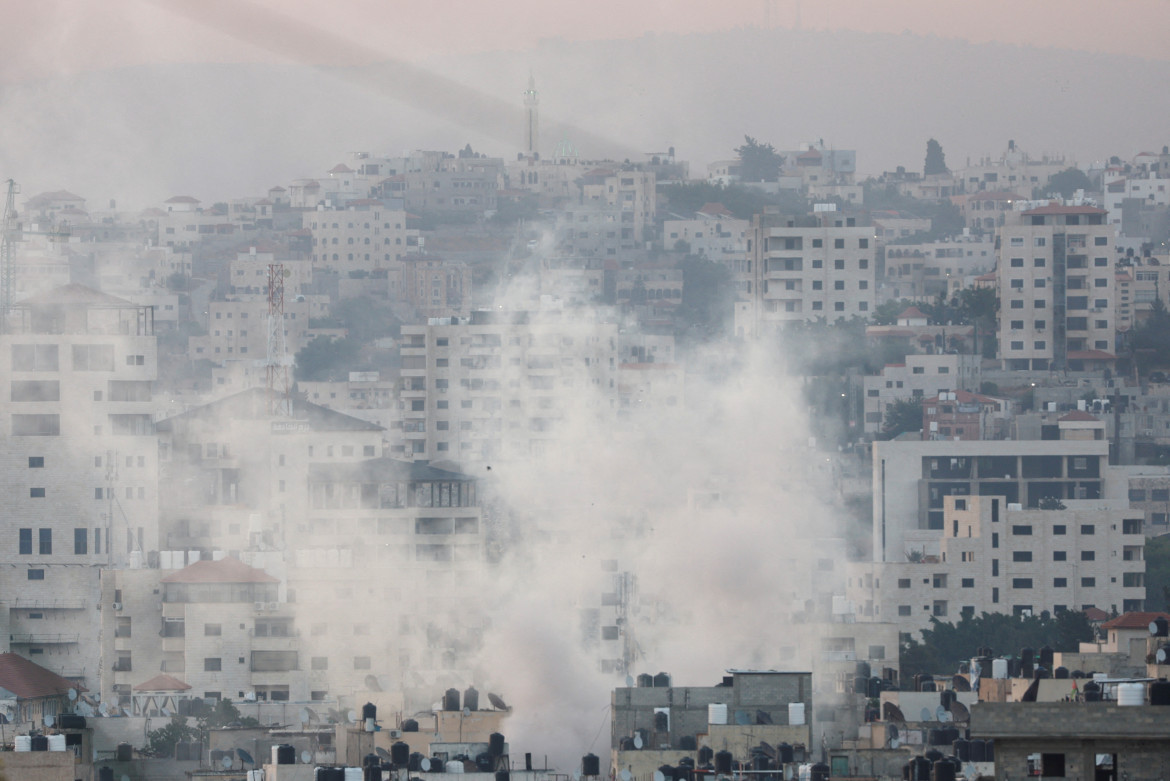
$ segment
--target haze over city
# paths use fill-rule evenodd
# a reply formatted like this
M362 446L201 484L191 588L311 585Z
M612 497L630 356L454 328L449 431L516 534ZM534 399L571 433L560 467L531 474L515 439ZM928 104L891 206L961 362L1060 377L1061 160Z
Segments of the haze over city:
M443 781L435 773L475 775L470 781L696 781L861 778L1164 777L1170 733L1152 708L1170 703L1170 182L1168 4L1151 0L1099 3L752 0L574 4L115 0L26 4L8 9L0 37L0 380L0 727L0 772L11 781L130 781L218 776L249 781Z

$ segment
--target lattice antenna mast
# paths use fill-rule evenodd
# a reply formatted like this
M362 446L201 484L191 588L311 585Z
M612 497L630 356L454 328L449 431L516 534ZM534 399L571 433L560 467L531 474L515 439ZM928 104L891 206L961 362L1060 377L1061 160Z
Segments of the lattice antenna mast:
M266 376L270 415L291 416L291 386L289 372L291 361L286 349L284 314L284 290L285 270L283 264L275 263L268 265L268 331L266 365Z
M7 321L12 306L13 298L15 245L19 240L20 226L15 206L15 196L20 190L15 181L10 178L7 182L7 192L3 215L2 234L0 234L0 328L7 328Z

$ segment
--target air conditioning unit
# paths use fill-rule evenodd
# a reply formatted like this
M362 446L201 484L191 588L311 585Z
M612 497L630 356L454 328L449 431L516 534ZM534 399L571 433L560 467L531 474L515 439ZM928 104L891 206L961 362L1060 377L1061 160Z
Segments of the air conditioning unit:
M123 604L119 602L114 602L112 606L115 611L121 611L123 608Z
M392 729L388 731L390 739L400 739L402 736L402 731L399 729Z
M270 602L265 604L268 611L276 611L279 606L279 602Z
M266 608L267 603L263 602L255 602L254 605L254 610L257 612L263 612Z

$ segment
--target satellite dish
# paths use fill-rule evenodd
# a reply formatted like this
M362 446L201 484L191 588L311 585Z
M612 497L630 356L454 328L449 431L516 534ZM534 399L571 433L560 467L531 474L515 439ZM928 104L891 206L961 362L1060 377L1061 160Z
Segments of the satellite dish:
M52 714L43 716L43 722L46 727L53 727L55 723L55 718Z
M303 764L309 764L312 759L312 754L307 750L303 750L300 754L300 759Z
M635 684L635 680L632 675L627 675L626 680L626 684L627 688L632 688Z
M9 723L9 718L7 714L3 712L0 712L0 725L5 725Z
M902 740L899 738L895 738L890 741L890 745L891 749L895 749L899 748L902 744Z
M101 701L101 697L100 692L94 692L92 696L92 698L95 702L99 702Z
M389 751L382 747L378 746L379 747L375 747L375 753L381 758L387 760L391 760L392 756Z
M488 698L495 709L507 711L509 708L500 696L489 692Z
M633 739L634 747L640 750L643 746L643 741L641 735L635 735Z
M1159 632L1159 629L1156 621L1151 621L1148 626L1149 632L1152 636L1157 636Z
M935 713L935 717L937 721L943 722L949 714L945 708L940 704L936 709Z
M464 717L469 717L471 713L471 711L469 707L464 707L462 712Z
M100 716L104 717L108 716L108 708L106 703L102 702L99 706L99 712Z
M302 710L307 713L309 722L319 721L319 716L311 707L305 706Z
M948 711L944 711L940 716L939 720L944 723L948 723L953 721L953 714Z
M235 751L241 762L254 765L256 764L249 752L241 748L237 748Z
M221 758L221 764L224 769L231 769L233 762L233 757L229 754L227 754Z
M429 758L425 757L420 760L419 766L422 772L429 772L431 767L431 763Z
M659 770L654 770L653 781L666 781L666 778L663 772Z
M934 717L931 710L927 707L923 707L920 714L920 721L925 722L933 720Z
M355 710L351 709L346 712L345 716L348 723L352 724L356 722L357 714Z
M632 781L632 775L629 769L623 769L620 774L621 781Z
M309 713L307 708L302 707L299 712L299 718L301 724L305 724L309 723L310 719Z
M161 709L162 716L170 718L172 714L170 710L164 707L164 708Z
M67 693L67 696L70 701L76 701L78 694L76 688L70 688Z
M572 778L576 781L580 781L582 777L581 768L575 768L572 774Z

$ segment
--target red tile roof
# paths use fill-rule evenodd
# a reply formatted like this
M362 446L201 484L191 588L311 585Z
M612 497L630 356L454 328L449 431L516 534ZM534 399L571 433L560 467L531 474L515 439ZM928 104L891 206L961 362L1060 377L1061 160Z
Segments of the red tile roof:
M172 676L165 674L161 674L143 683L134 686L133 689L137 691L182 691L192 689L190 685Z
M1129 612L1102 624L1102 628L1107 629L1148 629L1149 624L1159 617L1170 620L1170 614L1162 612Z
M913 318L917 319L920 318L925 320L928 316L916 307L911 306L898 315L896 319L909 319Z
M278 583L279 579L268 574L262 570L250 566L233 557L226 557L217 561L209 560L202 560L188 566L162 579L162 583Z
M1105 621L1109 618L1109 614L1100 608L1091 607L1085 609L1083 612L1090 621L1095 622L1101 622Z
M715 202L707 202L698 211L701 213L714 215L729 216L734 216L723 204Z
M348 166L343 163L339 163L327 172L331 174L348 173L353 173L354 169L349 168Z
M28 699L64 695L72 688L82 692L87 690L83 687L14 653L0 654L0 687L14 694L19 698Z
M200 200L191 196L181 195L179 196L175 196L166 200L165 203L200 203Z

